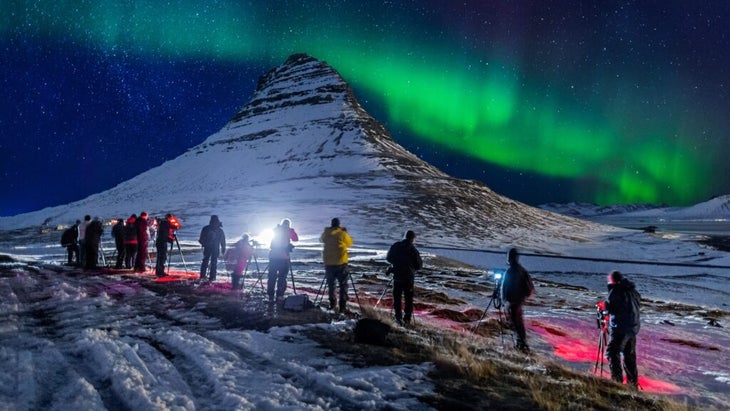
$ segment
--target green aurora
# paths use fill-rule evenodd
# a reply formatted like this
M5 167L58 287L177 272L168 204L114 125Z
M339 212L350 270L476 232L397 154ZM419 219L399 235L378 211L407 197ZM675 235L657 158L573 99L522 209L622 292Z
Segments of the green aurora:
M348 1L325 7L293 2L254 2L244 6L236 2L218 2L202 7L200 2L185 1L164 5L153 2L84 1L30 2L3 2L2 35L22 33L43 38L65 37L100 53L136 54L151 59L210 59L223 62L257 62L276 66L292 53L304 52L330 63L346 80L379 100L390 124L450 150L508 169L574 181L574 198L604 204L646 202L685 205L714 195L712 185L697 183L714 181L718 166L711 154L723 149L718 141L702 137L707 128L698 122L692 102L666 101L680 81L632 70L609 74L596 70L572 68L542 74L536 64L524 63L531 54L528 35L507 35L507 29L496 29L465 41L455 33L444 31L437 11L421 14L408 12L392 4L376 11L361 9L369 3Z

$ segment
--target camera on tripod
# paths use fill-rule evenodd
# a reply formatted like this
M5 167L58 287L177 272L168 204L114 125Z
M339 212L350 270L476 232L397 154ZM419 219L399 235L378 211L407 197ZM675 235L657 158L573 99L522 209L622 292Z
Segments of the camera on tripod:
M606 325L608 321L609 313L607 307L606 301L599 301L596 305L596 319L598 328L603 329Z

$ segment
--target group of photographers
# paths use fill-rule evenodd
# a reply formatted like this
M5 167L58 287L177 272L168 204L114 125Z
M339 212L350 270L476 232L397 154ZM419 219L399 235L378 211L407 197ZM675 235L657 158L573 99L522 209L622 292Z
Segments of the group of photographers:
M638 387L638 374L636 362L636 338L640 328L639 295L634 284L616 270L608 275L608 300L598 305L606 311L599 314L608 316L609 341L606 348L612 379L622 383L624 370L629 386ZM115 268L133 268L137 272L145 271L151 228L155 228L157 257L155 273L158 277L165 276L168 246L176 241L175 232L181 225L171 213L151 223L145 211L138 216L133 214L127 219L116 219L112 232L117 252ZM232 270L232 289L241 289L243 273L257 243L244 234L227 253L225 237L219 217L213 214L209 223L201 230L199 241L203 249L203 258L200 269L200 280L212 281L216 279L218 257L224 255L228 270ZM422 258L414 245L416 234L409 229L401 241L396 242L389 248L386 259L391 265L387 273L393 275L393 300L395 321L407 326L412 322L415 274L423 265ZM346 312L348 298L348 248L352 246L353 240L338 218L333 218L320 237L323 248L323 258L330 309ZM523 316L523 304L535 292L530 273L520 264L518 251L512 247L508 254L509 268L498 284L500 295L505 303L510 325L515 335L515 349L529 353ZM267 292L270 303L282 300L287 287L287 276L291 268L290 254L294 247L291 242L299 239L288 218L275 227L270 246ZM78 264L86 268L96 268L103 229L100 219L88 216L63 233L62 244L68 249L68 263L72 265L75 252Z

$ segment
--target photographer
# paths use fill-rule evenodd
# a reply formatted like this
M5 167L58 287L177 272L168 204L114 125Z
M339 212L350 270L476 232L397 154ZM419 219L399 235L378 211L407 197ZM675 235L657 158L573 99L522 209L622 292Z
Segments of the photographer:
M392 264L393 282L393 295L395 320L400 324L410 325L413 311L414 283L416 271L421 269L423 265L420 254L414 245L416 235L412 230L408 230L405 235L404 239L393 244L388 251L386 258L388 262ZM401 302L404 297L406 306L402 307Z
M224 258L226 265L226 269L232 272L232 289L234 290L242 288L243 284L241 281L249 259L255 251L253 247L256 243L249 240L249 234L243 234L240 240L235 243L234 246L225 253Z
M509 316L512 328L517 336L515 348L526 353L530 352L526 340L526 332L523 315L523 305L526 299L534 293L534 286L530 274L519 262L519 255L517 250L513 248L509 250L508 258L509 268L503 277L501 294L503 299L508 303L507 311Z
M156 277L165 277L165 265L167 261L168 244L172 244L175 239L175 230L170 222L173 218L172 214L167 214L164 219L158 219L157 222L156 247L157 252L156 267Z
M339 312L345 312L348 299L347 290L347 282L349 274L347 265L348 261L348 247L352 246L353 242L345 227L340 227L340 220L334 217L331 221L331 226L326 228L320 237L320 242L324 243L323 250L323 259L325 267L325 277L327 284L329 296L330 309L334 310L337 305L337 301L334 287L336 279L339 287Z
M627 279L619 271L613 271L607 276L608 286L608 300L605 305L609 315L609 326L610 336L606 351L606 355L609 362L612 378L616 382L623 383L623 376L621 359L623 353L623 366L625 370L628 384L634 388L638 388L638 374L636 358L636 338L640 329L640 295L636 289L635 284Z
M298 235L294 229L290 227L292 222L288 219L283 219L281 223L275 227L270 246L268 282L267 285L267 291L270 303L274 303L276 299L283 299L287 287L286 278L290 268L290 253L294 247L290 241L298 241Z
M222 224L217 215L212 215L209 224L202 228L199 239L199 243L203 246L203 258L200 270L200 280L205 280L208 267L209 262L210 264L209 281L215 281L217 273L217 261L220 253L225 254L226 248L225 235L222 229Z

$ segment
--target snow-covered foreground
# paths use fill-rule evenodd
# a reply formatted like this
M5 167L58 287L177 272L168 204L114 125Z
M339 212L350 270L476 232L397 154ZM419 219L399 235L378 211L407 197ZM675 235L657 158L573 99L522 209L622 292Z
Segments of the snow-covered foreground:
M158 295L140 286L138 279L126 279L117 275L105 276L71 275L38 269L25 264L5 263L2 269L0 315L0 361L3 371L0 383L1 409L119 409L140 410L163 409L380 409L387 403L395 409L419 409L418 396L430 392L431 386L425 377L429 364L382 367L355 368L330 355L301 333L306 329L327 328L330 332L351 327L349 322L271 328L265 331L225 329L220 320L204 314L201 307L189 307L173 295Z
M151 275L137 276L126 273L95 275L61 267L63 256L58 246L40 243L20 247L6 243L0 251L46 263L45 268L34 262L4 262L0 274L0 376L0 409L329 409L423 409L437 382L431 379L432 364L367 365L341 356L311 339L312 333L329 334L350 333L354 322L318 318L303 325L284 325L282 312L248 310L248 304L260 304L263 298L252 278L248 282L252 295L244 299L225 291L226 275L211 288L151 283ZM706 408L724 409L730 406L730 334L727 329L728 269L724 268L649 265L640 263L605 262L527 255L521 260L538 282L537 294L525 311L534 362L557 361L589 374L595 366L598 334L595 321L595 302L605 297L605 273L618 268L636 282L644 298L642 331L638 341L640 382L646 392L673 398ZM422 248L430 266L417 281L417 321L468 334L489 302L493 280L484 272L491 268L505 268L504 253ZM355 284L363 304L376 301L388 280L382 273L384 248L363 246L352 251ZM297 291L316 295L322 278L318 244L302 244L294 250ZM626 250L612 250L633 260L646 237L637 233L634 243L627 242ZM201 259L197 249L183 242L187 267L194 272ZM484 344L511 351L508 334L504 340L481 335ZM459 269L443 264L441 257L453 258L485 269ZM689 244L654 245L653 250L690 250ZM171 255L174 269L184 271L179 253ZM219 295L220 306L202 298L198 295ZM241 308L253 318L232 318ZM722 254L713 253L713 264L725 261ZM264 251L258 260L262 271L266 264ZM351 294L350 306L357 311L357 302ZM387 295L380 307L390 306ZM499 315L492 309L487 318ZM685 262L693 256L679 256Z

